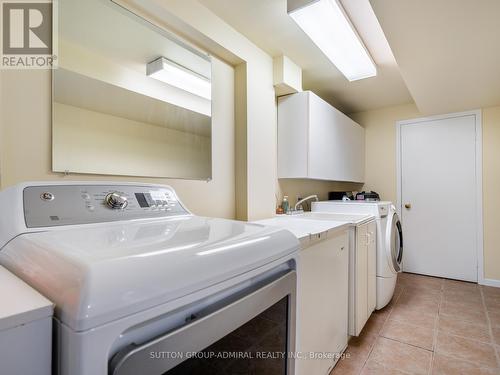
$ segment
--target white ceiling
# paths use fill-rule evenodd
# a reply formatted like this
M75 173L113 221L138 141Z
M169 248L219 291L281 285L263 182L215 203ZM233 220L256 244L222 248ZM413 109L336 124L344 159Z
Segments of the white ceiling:
M402 75L419 109L426 114L434 114L461 111L500 104L500 0L371 0L372 5L396 58Z
M204 5L266 52L272 56L286 55L303 68L303 85L304 89L313 91L343 111L349 113L413 102L399 71L398 67L375 16L367 0L342 0L345 9L377 65L378 73L376 77L352 82L348 81L311 41L286 13L286 0L198 0Z

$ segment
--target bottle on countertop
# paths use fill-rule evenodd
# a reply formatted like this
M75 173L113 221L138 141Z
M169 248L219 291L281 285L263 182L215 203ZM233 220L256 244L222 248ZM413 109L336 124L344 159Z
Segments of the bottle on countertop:
M289 204L288 197L286 194L283 198L281 206L283 210L283 214L284 212L285 214L289 212L289 208L290 208Z

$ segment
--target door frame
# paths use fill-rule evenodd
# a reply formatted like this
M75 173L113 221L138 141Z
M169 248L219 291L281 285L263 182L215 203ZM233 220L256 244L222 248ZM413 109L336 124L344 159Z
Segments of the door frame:
M401 160L402 156L401 139L401 127L407 125L418 124L424 122L440 120L475 115L475 165L476 169L475 188L475 194L476 210L475 214L476 228L475 228L477 264L477 279L478 284L494 286L500 286L500 281L488 279L484 279L484 271L483 214L483 190L482 186L483 182L482 155L482 111L476 110L426 117L404 120L396 122L396 166L397 196L396 209L399 216L402 220L402 165Z

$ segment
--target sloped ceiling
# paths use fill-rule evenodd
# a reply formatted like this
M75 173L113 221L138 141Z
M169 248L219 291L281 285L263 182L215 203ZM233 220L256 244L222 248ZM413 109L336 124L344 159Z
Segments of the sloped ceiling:
M346 11L371 54L378 68L378 76L349 83L293 21L286 13L286 0L198 0L271 56L286 55L303 68L303 89L312 90L344 112L349 113L414 102L423 114L435 114L461 111L500 104L500 0L340 0Z
M371 4L390 45L404 80L418 107L425 114L434 114L468 110L500 104L500 0L371 0Z
M368 0L342 0L345 9L377 65L378 76L354 82L348 81L311 41L286 13L286 0L198 0L204 5L262 49L272 56L286 55L303 68L303 85L304 89L313 91L344 112L349 113L413 102L399 71L398 66L385 39Z
M423 114L435 114L461 111L500 104L500 0L340 0L376 63L378 70L377 77L349 83L336 68L326 58L286 13L286 0L198 0L204 5L273 57L285 54L303 68L303 87L315 92L344 112L349 113L414 102Z

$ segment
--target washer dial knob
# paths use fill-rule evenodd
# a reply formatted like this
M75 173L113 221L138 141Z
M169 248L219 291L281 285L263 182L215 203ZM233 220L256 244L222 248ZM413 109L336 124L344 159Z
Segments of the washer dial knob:
M117 192L114 192L107 194L105 198L105 202L107 206L113 209L124 209L128 206L128 201L126 197L122 195Z

